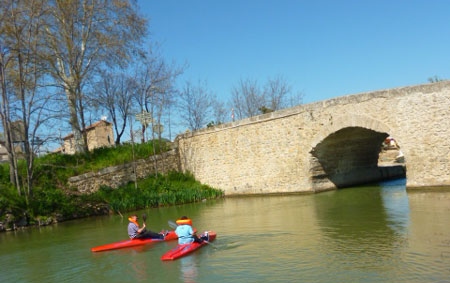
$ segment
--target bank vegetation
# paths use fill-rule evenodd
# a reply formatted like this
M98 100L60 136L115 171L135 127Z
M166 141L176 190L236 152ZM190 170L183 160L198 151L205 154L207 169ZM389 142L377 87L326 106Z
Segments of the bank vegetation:
M168 142L151 141L143 144L126 144L110 148L100 148L90 152L71 155L63 154L50 154L36 158L33 182L33 194L18 194L16 189L9 181L9 164L1 164L0 169L0 231L14 230L20 227L47 225L54 223L78 218L115 213L122 213L135 210L195 202L222 197L224 192L200 183L189 173L170 172L164 175L158 174L150 176L148 178L129 183L118 188L103 186L96 192L89 194L82 194L67 185L70 177L90 172L95 172L106 167L129 163L169 149ZM26 176L26 163L23 159L18 161L19 176Z

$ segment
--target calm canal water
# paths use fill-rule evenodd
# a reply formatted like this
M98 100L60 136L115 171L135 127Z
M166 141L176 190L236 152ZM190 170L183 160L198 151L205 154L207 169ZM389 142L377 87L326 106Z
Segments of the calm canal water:
M148 215L147 225L154 230L169 229L167 222L185 214L193 218L195 227L200 231L208 229L217 231L218 237L212 245L206 246L189 256L175 261L163 262L159 259L164 252L175 246L176 242L158 243L142 247L91 254L90 247L125 239L127 220L117 215L77 220L39 229L32 229L0 234L0 282L241 282L450 282L450 192L406 192L404 180L397 180L376 185L345 189L313 195L299 195L232 198L189 205L139 211Z

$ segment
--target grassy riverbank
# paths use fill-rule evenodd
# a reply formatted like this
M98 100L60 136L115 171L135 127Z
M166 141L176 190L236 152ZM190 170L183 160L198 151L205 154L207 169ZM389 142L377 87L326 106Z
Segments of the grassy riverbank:
M72 155L50 154L36 159L32 190L21 189L19 194L18 189L10 186L9 179L9 166L3 163L0 167L0 231L14 229L21 226L40 225L48 225L52 223L78 218L111 213L119 213L153 207L166 206L185 203L197 202L206 199L218 198L223 196L223 191L201 184L189 173L185 174L174 172L164 175L151 176L146 179L140 180L115 189L105 186L101 187L97 192L90 194L81 194L67 186L67 178L89 172L95 172L103 168L131 162L138 159L145 158L156 153L167 151L170 146L166 143L151 142L137 145L125 145L113 148L102 148L89 153ZM25 172L24 164L20 164L21 172Z

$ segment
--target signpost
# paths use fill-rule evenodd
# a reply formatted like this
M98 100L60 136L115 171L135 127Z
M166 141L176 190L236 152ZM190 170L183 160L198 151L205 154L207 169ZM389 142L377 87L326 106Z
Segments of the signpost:
M149 127L147 126L153 123L153 119L151 114L148 112L144 110L142 112L135 115L137 121L138 120L142 125L144 130L142 132L142 139L144 136L144 131ZM157 134L160 139L161 134L164 130L164 129L163 125L159 124L154 124L152 127L153 132Z
M153 120L152 117L151 113L148 112L144 110L142 112L135 115L136 119L137 120L141 122L143 128L142 131L142 143L146 142L145 141L144 139L146 130L148 125L152 123Z
M142 125L146 127L148 125L152 122L152 115L148 112L144 110L142 112L135 115L136 119L136 120L140 121Z

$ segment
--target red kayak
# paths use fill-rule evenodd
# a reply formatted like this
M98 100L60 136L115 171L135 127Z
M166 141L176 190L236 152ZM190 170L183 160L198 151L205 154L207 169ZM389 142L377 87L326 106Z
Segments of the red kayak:
M208 231L208 237L209 235L208 241L205 241L201 243L197 243L195 242L187 244L178 245L174 248L165 253L161 258L161 260L165 261L174 260L189 254L205 245L207 245L209 241L210 242L215 240L216 236L216 232L212 231ZM200 237L204 236L205 234L204 232Z
M93 252L98 252L112 250L131 247L140 246L155 242L159 242L163 241L174 240L178 239L178 238L174 231L169 231L167 235L166 235L164 239L130 239L112 243L99 246L91 248L92 253Z

